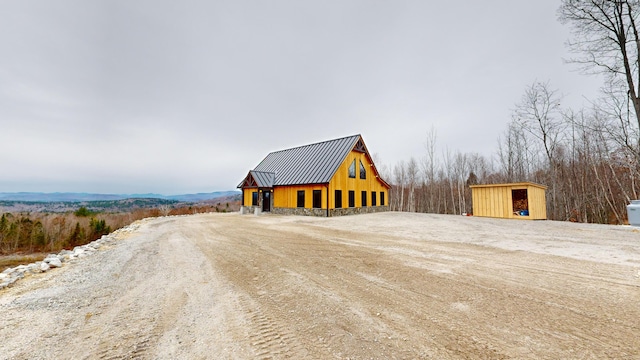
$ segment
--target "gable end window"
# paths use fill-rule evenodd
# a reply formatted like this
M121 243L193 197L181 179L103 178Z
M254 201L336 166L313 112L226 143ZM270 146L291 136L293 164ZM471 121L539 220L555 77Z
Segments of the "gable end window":
M297 207L300 208L304 208L305 206L305 192L304 190L301 190L297 191Z
M313 208L321 208L322 202L322 191L320 190L313 190L312 197L313 195Z
M360 162L360 179L366 179L366 170L361 160Z
M342 208L342 191L340 190L335 190L335 208Z
M350 166L349 165L348 172L349 178L356 178L356 160L354 159Z

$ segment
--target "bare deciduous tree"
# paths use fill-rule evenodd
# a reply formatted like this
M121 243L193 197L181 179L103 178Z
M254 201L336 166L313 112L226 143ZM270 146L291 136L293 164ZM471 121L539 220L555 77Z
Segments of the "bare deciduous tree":
M406 166L404 161L401 161L395 165L393 170L394 180L394 196L392 196L394 203L393 210L404 211L405 207L405 201L406 173Z
M549 170L548 177L536 180L547 184L551 193L551 199L554 203L557 200L559 163L556 158L564 131L565 124L562 120L560 112L560 100L556 90L551 89L549 83L535 82L527 87L520 103L516 105L515 115L515 121L537 144L543 151ZM549 207L548 212L556 208ZM551 215L555 217L556 213Z
M640 74L639 70L640 58L640 37L638 25L638 17L640 13L640 2L636 0L563 0L559 9L559 18L563 23L572 26L573 38L568 44L571 50L584 56L570 60L582 65L584 70L605 74L611 83L623 84L633 105L636 123L640 128Z
M527 87L521 101L517 106L515 112L516 119L520 124L522 129L538 140L543 147L547 160L551 166L553 166L555 153L559 143L560 137L563 133L564 125L560 117L560 99L556 90L551 89L549 83L535 82Z
M418 164L414 157L411 157L406 166L406 178L408 189L407 210L410 212L415 212L417 204L416 203L415 191L418 180L419 182L418 175Z
M425 197L426 201L425 208L426 212L436 212L436 194L435 183L437 169L438 165L436 151L436 146L437 134L436 129L432 126L428 132L425 144L425 155L423 163L423 173Z
M507 129L504 134L504 138L498 138L498 155L501 168L503 173L500 181L507 182L525 181L530 180L534 160L531 154L534 153L524 132L520 123L516 121L511 121L508 125Z

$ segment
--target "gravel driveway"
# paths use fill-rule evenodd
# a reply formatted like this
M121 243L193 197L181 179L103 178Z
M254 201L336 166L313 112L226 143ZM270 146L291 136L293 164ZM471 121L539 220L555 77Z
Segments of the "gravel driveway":
M394 212L333 218L316 218L267 215L209 214L143 220L134 230L91 255L42 274L31 275L0 292L0 358L17 359L403 359L640 359L640 232L632 227L582 224L547 221L526 221Z

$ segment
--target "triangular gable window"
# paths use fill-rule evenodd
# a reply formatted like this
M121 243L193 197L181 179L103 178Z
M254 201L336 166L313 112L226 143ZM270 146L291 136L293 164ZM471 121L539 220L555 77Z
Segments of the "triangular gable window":
M356 160L354 159L350 166L349 165L348 172L349 178L356 178Z
M361 160L360 162L360 179L366 179L366 169L365 167Z

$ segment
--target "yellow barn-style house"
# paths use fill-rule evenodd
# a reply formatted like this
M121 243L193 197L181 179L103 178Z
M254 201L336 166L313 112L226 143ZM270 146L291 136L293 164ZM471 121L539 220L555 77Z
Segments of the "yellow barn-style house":
M390 185L381 178L360 134L347 137L306 145L270 153L250 172L238 186L243 191L241 213L251 213L270 212L280 214L287 214L329 216L388 211Z

